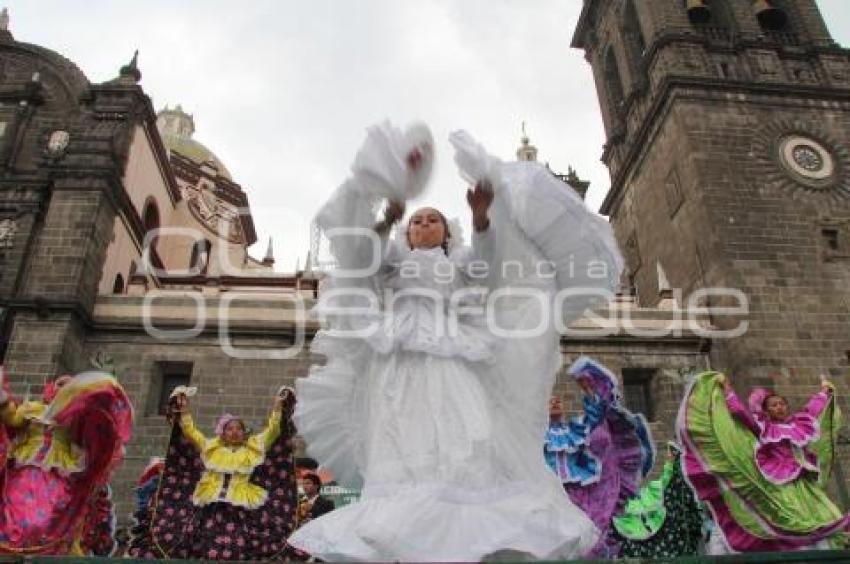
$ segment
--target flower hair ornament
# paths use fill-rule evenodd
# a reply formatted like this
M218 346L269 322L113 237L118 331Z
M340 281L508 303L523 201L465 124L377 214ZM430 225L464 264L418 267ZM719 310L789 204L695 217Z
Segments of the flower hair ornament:
M221 436L223 433L227 425L233 421L239 421L245 429L245 425L241 418L235 416L229 413L225 413L219 417L216 423L215 432L217 436Z
M764 409L764 402L768 397L776 395L772 390L760 387L753 390L749 396L748 403L750 411L755 415L761 417L765 416Z

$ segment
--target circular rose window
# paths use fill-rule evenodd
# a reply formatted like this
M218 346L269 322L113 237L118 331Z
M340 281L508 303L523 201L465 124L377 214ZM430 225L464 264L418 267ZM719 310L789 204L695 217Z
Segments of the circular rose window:
M794 175L805 181L814 182L822 182L829 181L835 173L835 161L830 152L820 143L811 138L798 135L793 135L783 138L780 142L779 147L780 159L785 168Z
M845 206L850 205L850 152L844 142L838 140L812 122L792 119L778 119L764 124L754 132L751 152L747 155L751 157L762 190L779 190L795 198L801 198L824 206L824 210L833 210L837 205Z

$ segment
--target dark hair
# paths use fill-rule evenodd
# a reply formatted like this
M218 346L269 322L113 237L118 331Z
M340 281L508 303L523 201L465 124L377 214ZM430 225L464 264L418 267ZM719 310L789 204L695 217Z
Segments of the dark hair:
M447 219L442 212L435 208L428 207L420 209L430 209L435 211L438 215L444 228L444 239L440 246L446 255L448 255L448 241L451 236ZM405 234L408 245L412 248L409 235L410 223L410 219L408 219L407 229L405 230Z
M787 399L783 396L779 394L771 392L762 400L762 404L761 406L763 411L767 411L767 404L768 400L772 398L777 397L781 399L787 403Z
M305 473L302 477L307 480L311 481L317 488L321 488L322 482L318 475L314 473Z

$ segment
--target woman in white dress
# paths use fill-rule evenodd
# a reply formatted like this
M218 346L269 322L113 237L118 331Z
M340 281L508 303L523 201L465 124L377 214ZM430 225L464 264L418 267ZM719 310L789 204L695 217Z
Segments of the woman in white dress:
M570 321L617 283L621 261L607 223L587 211L580 199L543 167L532 163L500 163L462 132L452 136L462 174L474 187L466 192L473 217L472 249L458 244L459 236L437 209L416 210L402 234L391 240L389 227L403 215L403 201L421 192L430 170L433 148L430 134L422 125L401 131L386 123L373 127L353 166L353 174L322 208L315 221L328 239L336 267L326 280L317 309L325 326L313 342L313 350L327 356L327 363L297 382L299 403L294 417L311 453L345 483L362 487L361 500L308 523L288 540L294 546L324 560L471 561L492 557L570 558L583 556L595 543L599 533L586 515L569 501L556 477L547 468L539 448L547 425L547 402L560 361L554 310L560 320ZM552 301L558 289L589 285L591 291L557 303ZM383 221L376 223L376 208L388 199ZM587 268L588 261L599 261L596 273Z

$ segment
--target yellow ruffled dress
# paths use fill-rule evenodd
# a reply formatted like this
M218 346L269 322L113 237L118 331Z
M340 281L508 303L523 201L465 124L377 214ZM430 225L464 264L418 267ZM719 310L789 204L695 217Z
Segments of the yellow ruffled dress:
M50 428L49 444L45 444L46 428L40 419L46 408L45 404L37 401L30 401L17 406L11 402L6 403L0 410L0 417L7 427L19 430L13 443L9 457L19 465L29 465L38 466L46 470L54 468L66 475L85 470L85 451L72 442L67 429L58 426Z
M274 443L281 431L281 411L275 410L270 416L266 427L262 432L252 435L240 447L231 447L224 444L220 437L208 439L195 427L191 415L185 413L179 421L183 433L198 449L205 469L194 490L192 498L195 505L202 506L218 502L224 502L250 509L260 508L266 501L268 493L265 489L249 481L253 470L264 461L267 449ZM230 476L229 482L224 478Z

